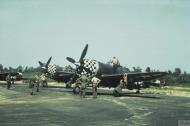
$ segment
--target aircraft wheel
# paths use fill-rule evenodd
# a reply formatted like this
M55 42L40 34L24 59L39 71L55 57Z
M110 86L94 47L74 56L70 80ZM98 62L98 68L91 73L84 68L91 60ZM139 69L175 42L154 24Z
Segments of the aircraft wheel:
M73 88L73 93L75 94L79 94L80 90L80 88L81 87L77 86Z
M114 89L113 94L115 97L119 97L120 95L118 91L116 89L115 91Z

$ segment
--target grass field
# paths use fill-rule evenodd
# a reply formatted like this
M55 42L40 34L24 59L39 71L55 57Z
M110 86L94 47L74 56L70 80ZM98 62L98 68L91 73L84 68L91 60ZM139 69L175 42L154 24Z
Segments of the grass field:
M148 93L160 94L172 96L177 96L190 97L190 84L188 83L184 84L176 84L171 86L157 87L148 88L143 90L143 92Z

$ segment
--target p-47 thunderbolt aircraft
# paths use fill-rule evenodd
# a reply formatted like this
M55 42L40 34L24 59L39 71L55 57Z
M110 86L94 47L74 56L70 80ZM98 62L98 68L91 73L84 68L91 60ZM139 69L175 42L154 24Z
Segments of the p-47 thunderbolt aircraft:
M119 65L115 68L114 69L112 64L105 64L101 62L91 59L84 59L88 49L88 44L87 44L84 49L78 62L76 62L73 58L69 57L66 58L68 61L76 65L76 68L75 73L71 79L71 82L75 82L76 79L83 75L85 75L90 79L95 76L102 80L101 81L99 85L99 86L114 87L115 87L115 89L113 93L117 96L120 92L119 93L116 89L120 86L120 80L125 76L127 76L127 82L128 82L124 87L131 90L134 89L138 89L137 93L138 91L139 93L140 88L146 85L143 85L135 82L139 82L152 80L166 75L168 73L164 72L157 72L141 73L143 72L133 73L127 72L123 67ZM74 92L78 90L74 89ZM79 87L74 87L77 88Z
M9 75L10 75L11 79L15 81L18 81L23 79L23 74L19 72L7 72L3 73L0 73L0 80L2 81L6 81L6 77Z
M54 80L59 82L63 82L66 83L73 77L74 73L75 72L67 72L63 71L61 67L57 65L52 65L50 64L52 57L50 57L46 63L42 63L40 60L39 63L43 73L45 73L49 77Z

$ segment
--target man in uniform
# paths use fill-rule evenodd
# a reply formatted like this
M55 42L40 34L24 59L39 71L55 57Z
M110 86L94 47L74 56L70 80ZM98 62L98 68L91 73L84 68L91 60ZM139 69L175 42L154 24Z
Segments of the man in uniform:
M119 61L116 57L113 57L112 61L111 59L111 62L113 66L113 72L115 73L116 70L119 65L120 67L120 62Z
M45 75L46 74L41 74L40 79L42 81L42 85L43 87L47 87L47 79Z
M101 80L96 77L93 77L91 81L92 82L92 86L93 98L97 98L97 87Z
M88 77L84 75L82 75L79 79L81 85L80 86L80 94L81 98L85 98L86 92L86 87L89 81Z
M36 80L35 79L31 79L30 81L29 79L29 88L31 89L30 94L33 95L34 88L36 85L36 81L35 83Z
M7 85L7 89L10 89L11 85L11 75L9 73L6 77Z
M74 94L80 94L80 90L81 84L80 78L78 78L75 82L74 84L73 91Z
M35 76L36 87L36 89L37 87L36 92L39 92L40 79L40 74L38 74L36 75Z
M120 81L119 85L115 88L113 92L115 96L119 96L122 91L123 88L127 88L128 84L128 75L125 73L123 77Z
M36 92L40 92L39 91L40 77L39 74L37 74L33 77L36 77L32 79L29 81L29 88L31 89L30 94L33 95L34 93L33 94L34 88L36 88Z
M124 87L127 87L128 85L128 76L126 72L123 77Z

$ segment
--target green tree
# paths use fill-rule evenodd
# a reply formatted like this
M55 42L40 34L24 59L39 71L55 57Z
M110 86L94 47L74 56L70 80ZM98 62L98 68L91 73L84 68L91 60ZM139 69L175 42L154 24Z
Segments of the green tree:
M0 64L0 72L3 72L3 66L4 65Z
M183 79L181 73L181 69L179 68L175 68L174 73L175 82L179 82L178 83L183 81Z
M13 72L13 68L11 67L9 67L9 72Z
M133 72L142 72L142 70L139 66L137 67L131 67L133 68Z
M150 67L147 67L145 71L147 72L151 72L151 71Z
M181 69L179 68L175 68L174 73L175 75L179 76L181 73Z
M3 71L5 72L8 72L8 68L6 67L5 66Z
M24 72L28 72L28 66L26 66L24 70Z
M23 68L20 64L17 68L18 73L19 72L23 72Z
M126 67L123 67L123 71L126 72L130 72L130 69Z
M185 84L186 80L187 74L185 70L182 76L182 79Z
M170 70L168 70L168 74L170 74L171 76L172 72L171 70Z

